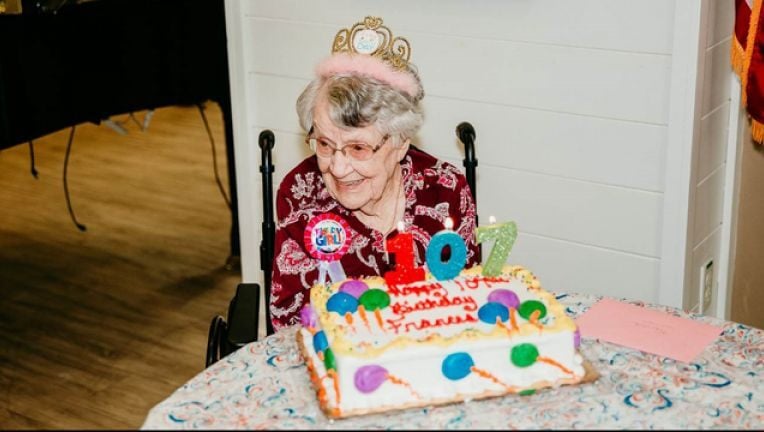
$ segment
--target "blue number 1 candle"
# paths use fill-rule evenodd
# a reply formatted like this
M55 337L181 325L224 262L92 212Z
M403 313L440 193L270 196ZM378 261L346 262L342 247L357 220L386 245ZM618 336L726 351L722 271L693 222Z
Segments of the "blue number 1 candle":
M466 263L466 246L462 237L452 230L453 222L450 217L445 220L445 229L438 232L431 239L426 251L426 262L429 270L437 280L445 280L452 279L458 275L463 269ZM450 258L444 263L441 259L442 250L449 245L451 250Z

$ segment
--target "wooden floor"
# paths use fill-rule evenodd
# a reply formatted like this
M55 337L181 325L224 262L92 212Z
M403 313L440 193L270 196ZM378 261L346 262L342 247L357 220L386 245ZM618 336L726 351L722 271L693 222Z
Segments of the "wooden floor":
M34 141L38 181L30 174L28 145L19 146L0 152L0 429L53 428L139 428L149 409L203 369L209 320L216 313L223 313L240 279L239 272L223 269L229 252L230 213L214 181L211 145L196 107L171 107L157 110L146 133L126 115L114 116L130 133L124 137L105 125L84 124L77 127L68 174L73 207L80 222L87 226L87 232L79 232L70 220L64 196L62 173L68 129ZM215 138L220 176L227 187L222 119L217 104L207 104L207 114ZM144 111L135 115L141 121Z

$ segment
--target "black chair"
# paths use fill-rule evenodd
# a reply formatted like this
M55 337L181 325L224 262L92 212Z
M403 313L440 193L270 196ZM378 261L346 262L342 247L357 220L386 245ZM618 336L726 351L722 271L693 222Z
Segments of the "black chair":
M256 283L240 283L237 287L236 292L229 304L227 320L220 315L215 315L210 324L205 363L207 367L250 342L256 341L258 336L259 320L260 297L261 287ZM261 150L261 166L263 207L262 238L260 245L261 266L264 276L266 334L270 335L274 333L267 299L270 299L272 261L274 252L275 226L273 211L273 205L272 176L275 168L272 162L271 153L275 143L273 131L265 130L260 133L258 142Z
M260 296L260 286L256 283L240 283L237 288L236 293L230 302L227 316L227 320L220 315L215 316L210 323L206 356L206 368L250 342L256 341L258 336ZM261 266L263 272L266 330L267 336L274 333L269 306L275 236L275 225L273 211L272 175L275 170L270 157L275 144L274 134L269 130L265 130L259 134L259 144L261 151L261 164L263 208L262 237L260 246ZM476 204L476 168L478 163L475 154L474 143L476 136L473 126L467 122L461 122L456 129L456 136L465 146L465 156L463 163L465 174L473 199Z

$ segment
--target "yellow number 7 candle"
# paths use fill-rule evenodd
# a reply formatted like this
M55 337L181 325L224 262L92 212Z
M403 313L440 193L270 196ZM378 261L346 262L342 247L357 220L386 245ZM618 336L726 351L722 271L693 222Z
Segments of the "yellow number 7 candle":
M479 227L476 228L476 238L477 244L487 240L493 240L495 241L488 258L482 270L482 275L491 277L500 275L517 235L517 230L515 222L495 223L495 217L489 216L489 226Z

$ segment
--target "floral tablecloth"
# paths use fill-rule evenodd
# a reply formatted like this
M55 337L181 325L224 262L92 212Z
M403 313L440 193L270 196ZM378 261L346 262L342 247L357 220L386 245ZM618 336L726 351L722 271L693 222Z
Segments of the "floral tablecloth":
M543 390L531 396L512 395L477 401L330 421L320 410L304 364L295 342L295 328L287 329L244 347L203 371L149 411L142 429L505 429L602 428L625 429L694 429L698 428L749 429L764 429L764 331L744 325L687 313L663 306L645 305L650 308L724 327L723 333L690 364L599 341L583 338L581 352L602 376L594 383ZM599 297L560 293L558 299L574 319L598 301Z

